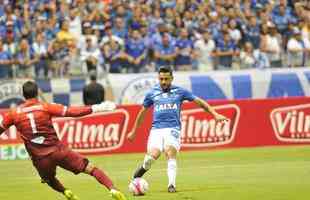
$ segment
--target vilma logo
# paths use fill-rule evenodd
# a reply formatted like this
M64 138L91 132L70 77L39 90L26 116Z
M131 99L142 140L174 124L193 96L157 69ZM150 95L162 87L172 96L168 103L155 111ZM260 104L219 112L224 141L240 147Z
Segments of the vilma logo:
M310 104L299 105L286 107L276 108L271 112L270 117L273 129L276 136L279 141L286 142L298 143L303 142L310 142Z
M68 146L81 153L99 153L118 149L122 146L124 142L129 120L129 114L126 110L122 109L118 109L112 113L100 113L94 114L80 118L76 119L70 118L59 118L54 120L53 124L59 138L68 145Z
M230 143L234 140L239 121L240 109L237 105L233 104L228 104L224 105L220 105L213 107L218 111L228 117L229 121L224 123L222 122L217 122L210 115L206 114L204 110L200 108L188 109L182 111L182 122L181 139L183 147L208 147L225 145Z
M147 91L151 89L153 87L158 83L156 76L143 76L145 77L141 77L134 79L128 83L127 87L125 87L121 93L120 99L119 102L121 104L141 104Z
M22 85L20 82L16 81L3 81L1 82L0 83L0 108L7 108L13 106L11 105L16 105L22 102L23 101L22 92Z

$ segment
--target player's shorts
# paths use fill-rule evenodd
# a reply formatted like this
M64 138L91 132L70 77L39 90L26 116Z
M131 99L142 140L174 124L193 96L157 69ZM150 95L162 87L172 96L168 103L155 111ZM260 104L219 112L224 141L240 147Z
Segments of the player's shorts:
M151 149L156 148L163 152L167 146L172 146L178 151L180 150L181 144L181 139L180 130L173 128L164 128L160 129L152 129L148 138L147 149L148 153L149 151L150 153Z
M72 172L75 174L78 174L84 171L87 166L89 162L87 158L78 153L73 151L67 147L63 145L60 145L58 150L44 157L38 158L34 158L32 159L33 163L42 179L45 180L53 177L56 176L56 170L57 166Z

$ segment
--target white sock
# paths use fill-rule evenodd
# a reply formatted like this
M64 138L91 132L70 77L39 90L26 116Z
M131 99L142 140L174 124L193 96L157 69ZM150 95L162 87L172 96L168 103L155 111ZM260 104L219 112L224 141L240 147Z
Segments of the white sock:
M177 164L176 159L170 159L168 160L167 171L168 179L169 181L168 186L171 185L176 186L176 178L177 168Z

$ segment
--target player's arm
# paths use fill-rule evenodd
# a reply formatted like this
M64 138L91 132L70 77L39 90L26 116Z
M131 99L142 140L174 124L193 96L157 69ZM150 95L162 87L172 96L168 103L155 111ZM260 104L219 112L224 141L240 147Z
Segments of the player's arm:
M149 108L142 106L144 107L140 110L136 119L133 127L131 132L129 133L127 137L130 141L134 140L134 139L136 136L137 131L138 127L140 127L143 122L144 119L147 111L148 109Z
M8 113L0 113L0 135L7 129L12 125L13 125L13 120L12 113L10 112L6 112Z
M205 101L202 99L198 97L196 97L193 101L200 107L204 109L205 111L209 113L214 117L216 121L227 121L228 119L224 116L216 112L214 108Z
M91 106L69 106L71 107L64 106L60 104L46 104L48 112L54 116L63 117L79 117L87 115L93 113L109 111L112 111L116 109L116 106L114 102L109 101L105 101L100 104L96 104Z
M138 127L141 125L148 109L149 108L153 105L153 95L151 91L146 94L146 95L143 102L143 106L141 110L140 110L138 114L135 122L131 132L128 134L127 138L131 141L135 138Z

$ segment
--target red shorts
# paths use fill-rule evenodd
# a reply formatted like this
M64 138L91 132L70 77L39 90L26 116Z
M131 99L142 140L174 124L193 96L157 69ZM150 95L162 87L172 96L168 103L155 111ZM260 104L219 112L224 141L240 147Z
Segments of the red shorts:
M87 158L83 157L82 155L78 153L73 151L67 147L63 145L60 145L58 150L46 156L39 158L32 158L33 164L36 168L40 176L43 180L51 178L56 176L56 170L57 166L72 172L75 174L78 174L84 171L87 166L89 162Z

